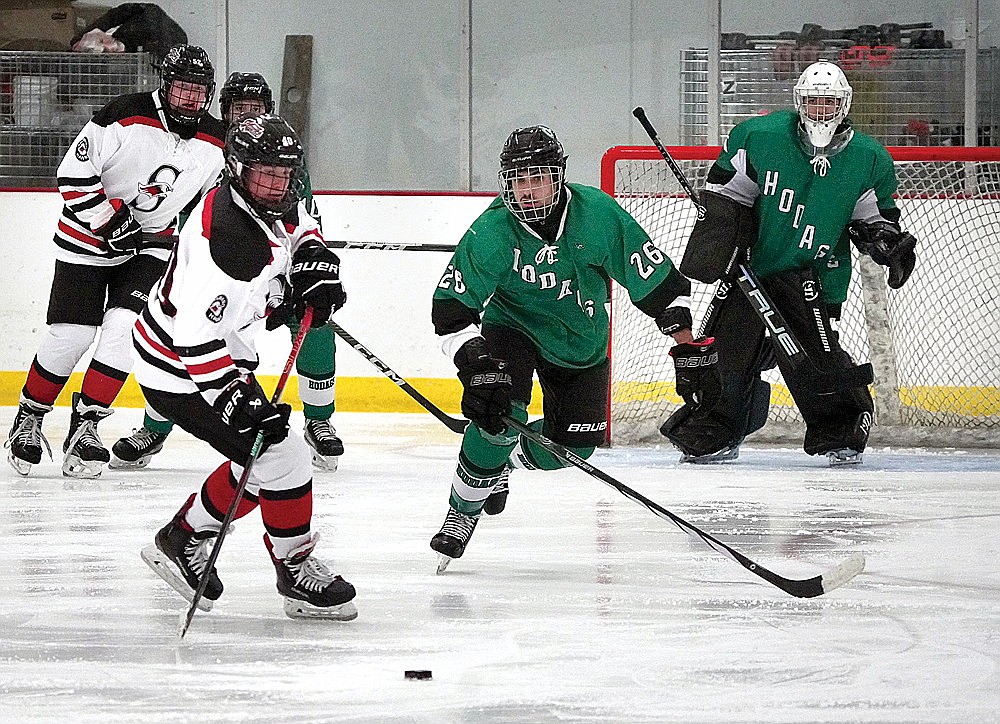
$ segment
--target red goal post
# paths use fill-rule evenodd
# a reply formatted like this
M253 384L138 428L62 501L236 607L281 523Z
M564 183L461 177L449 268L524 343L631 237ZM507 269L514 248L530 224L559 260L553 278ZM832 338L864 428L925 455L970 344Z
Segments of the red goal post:
M843 346L859 362L871 361L875 369L876 428L872 436L873 444L1000 447L1000 147L890 147L900 184L897 199L903 227L918 237L918 264L909 282L899 291L886 288L883 270L866 257L855 256L854 272L840 325ZM657 432L662 421L681 404L674 390L673 371L667 352L670 344L616 285L612 300L611 439L614 445L665 441ZM654 242L678 264L695 218L694 208L654 146L619 146L609 149L602 158L601 185L647 230ZM770 422L748 441L801 443L803 424L776 369L764 376L772 385ZM708 169L718 155L720 147L668 147L695 190L703 188ZM696 327L711 297L712 287L693 282Z

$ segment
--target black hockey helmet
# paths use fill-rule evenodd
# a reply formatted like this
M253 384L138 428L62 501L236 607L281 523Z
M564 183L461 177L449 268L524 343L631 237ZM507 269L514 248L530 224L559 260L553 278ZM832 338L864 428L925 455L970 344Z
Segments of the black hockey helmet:
M233 188L261 218L268 222L276 221L293 208L304 195L305 183L304 150L295 131L285 120L274 114L248 115L238 120L228 131L225 151L227 171Z
M206 51L198 46L179 44L171 47L164 56L160 66L160 82L159 95L165 111L172 120L184 124L194 123L207 113L213 99L215 88L214 67ZM205 87L205 97L197 108L186 108L171 100L170 87L176 82L200 85Z
M546 126L537 125L515 129L507 139L500 154L500 170L498 176L502 199L510 211L521 221L534 222L545 220L559 201L564 183L566 159L563 149L554 132ZM538 178L550 192L535 194L530 205L518 200L514 184L515 179L523 179Z
M223 120L229 123L236 120L228 118L233 104L238 101L253 100L259 100L263 105L263 113L274 113L274 103L271 89L262 75L258 73L247 73L233 72L226 80L220 92L220 107Z

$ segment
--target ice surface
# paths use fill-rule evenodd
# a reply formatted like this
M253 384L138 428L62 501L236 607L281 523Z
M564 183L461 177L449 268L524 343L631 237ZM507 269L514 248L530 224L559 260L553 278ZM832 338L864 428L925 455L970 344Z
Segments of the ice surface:
M599 450L590 461L632 488L776 572L791 577L815 576L856 551L866 554L866 570L843 587L817 599L795 600L580 470L513 473L506 512L481 521L465 555L438 577L428 541L442 523L460 438L426 415L339 414L334 418L347 450L337 472L316 474L314 526L323 536L316 552L357 587L359 618L349 624L286 619L256 512L236 524L217 565L226 589L212 613L197 613L184 642L177 642L177 620L187 603L148 570L137 553L220 460L207 446L179 431L142 472L110 471L94 481L64 479L59 468L69 409L57 407L44 424L57 455L22 478L4 465L0 490L0 721L43 721L670 722L945 722L996 721L1000 705L1000 453L872 450L861 467L834 469L793 449L746 449L735 464L681 468L670 448ZM141 411L125 409L101 423L107 445L140 424ZM404 680L406 669L431 669L430 681ZM14 408L0 408L4 434L13 420Z

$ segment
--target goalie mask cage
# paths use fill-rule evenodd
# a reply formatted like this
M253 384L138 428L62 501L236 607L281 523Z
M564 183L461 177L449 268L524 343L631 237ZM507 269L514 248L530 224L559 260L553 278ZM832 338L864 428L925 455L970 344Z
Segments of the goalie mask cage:
M884 269L854 250L854 271L839 325L842 346L858 363L873 362L876 426L871 435L872 444L948 447L1000 447L1000 148L928 147L890 147L899 180L897 197L902 227L917 236L917 265L907 284L899 291L887 288ZM649 318L630 304L626 290L615 284L612 299L611 443L623 445L666 441L657 430L665 419L682 404L674 389L673 367L668 351L672 344ZM602 185L645 229L656 245L678 265L696 217L695 209L655 147L620 146L608 150L602 161ZM768 424L747 441L801 444L805 426L776 368L763 373L772 390ZM708 170L720 151L719 147L670 147L670 152L696 190L703 188ZM715 288L692 281L695 333Z

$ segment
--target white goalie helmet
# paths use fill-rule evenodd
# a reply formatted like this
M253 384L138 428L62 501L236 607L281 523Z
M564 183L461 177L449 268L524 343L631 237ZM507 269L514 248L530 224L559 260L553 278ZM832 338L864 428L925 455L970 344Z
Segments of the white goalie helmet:
M844 73L836 64L826 61L819 61L808 66L799 77L793 91L795 109L798 113L801 125L813 147L820 149L829 146L839 125L844 121L850 109L852 97L852 89Z

